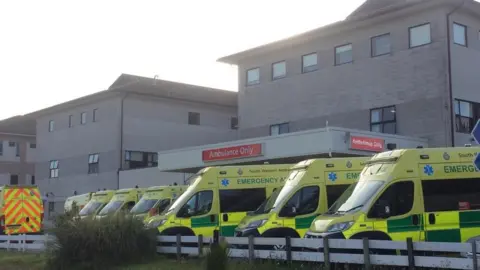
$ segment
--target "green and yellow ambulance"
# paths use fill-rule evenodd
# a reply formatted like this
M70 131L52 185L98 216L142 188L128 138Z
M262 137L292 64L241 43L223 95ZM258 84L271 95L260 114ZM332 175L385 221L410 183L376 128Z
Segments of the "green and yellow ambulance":
M72 196L67 198L64 205L64 209L65 213L68 212L73 211L77 213L82 210L91 199L94 193L90 192L88 193ZM75 205L76 209L73 209Z
M189 187L171 206L167 211L146 221L146 228L158 228L159 233L165 235L197 235L212 236L215 229L223 236L233 236L236 227L249 211L253 211L259 207L272 192L274 188L278 188L282 186L289 173L291 164L287 165L261 165L239 166L208 167L198 172L192 179Z
M246 237L252 235L256 237L291 237L298 238L303 237L313 221L319 214L324 213L347 188L356 181L365 163L370 158L364 157L352 157L349 158L312 159L300 162L292 167L291 172L283 188L272 194L268 201L264 204L254 213L244 218L236 229L235 236Z
M175 201L187 188L187 186L156 186L147 188L139 202L131 209L130 214L137 218L144 220L161 213Z
M101 191L95 192L90 200L85 206L79 213L80 218L95 217L109 201L110 201L113 196L115 192L114 190L105 190Z
M111 199L101 210L96 216L96 219L100 219L105 217L109 215L116 215L120 213L128 214L134 206L141 198L145 190L141 188L129 188L127 189L120 189L116 191Z
M418 241L449 242L467 242L480 237L480 172L473 166L473 160L480 148L459 147L457 148L444 148L395 150L378 154L368 161L357 183L351 186L334 204L327 213L315 219L305 237L314 238L360 239L365 237L375 240L385 240L404 241L408 238Z

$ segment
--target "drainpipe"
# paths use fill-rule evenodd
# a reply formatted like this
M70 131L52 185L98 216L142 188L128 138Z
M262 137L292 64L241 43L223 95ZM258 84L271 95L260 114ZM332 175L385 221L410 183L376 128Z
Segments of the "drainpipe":
M452 76L451 53L451 34L450 36L451 27L450 16L454 13L465 4L466 0L463 0L462 3L449 12L446 17L447 29L447 46L448 76L448 91L450 107L451 135L451 146L454 147L455 145L455 127L454 108L453 95Z
M128 93L125 93L121 100L120 117L120 138L119 147L120 151L119 160L119 166L117 174L117 187L120 188L120 171L122 170L123 164L123 158L124 160L123 151L123 144L124 124L124 101L128 95Z

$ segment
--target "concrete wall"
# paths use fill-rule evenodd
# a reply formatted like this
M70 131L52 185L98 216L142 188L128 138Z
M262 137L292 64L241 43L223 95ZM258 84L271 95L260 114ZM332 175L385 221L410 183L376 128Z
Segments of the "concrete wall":
M239 107L240 137L247 138L269 135L269 125L290 121L290 132L323 127L328 119L329 125L366 130L370 130L370 109L393 105L397 105L397 134L428 138L433 146L442 146L447 144L449 135L449 119L446 105L446 38L445 9L432 9L419 13L411 14L407 16L391 17L364 28L358 27L351 31L310 40L298 46L294 46L246 59L239 66ZM427 22L431 23L432 44L409 49L409 27L416 26ZM371 58L371 37L390 32L392 54ZM352 42L354 63L334 66L334 47ZM317 51L319 70L301 74L302 55ZM285 59L288 73L284 79L271 81L271 64ZM260 84L246 87L246 70L260 66Z
M157 186L168 185L176 183L181 186L184 182L191 174L181 173L176 173L162 172L156 167L152 168L149 168L133 170L126 170L120 172L120 188L131 188L137 185L142 188L145 188L153 186Z

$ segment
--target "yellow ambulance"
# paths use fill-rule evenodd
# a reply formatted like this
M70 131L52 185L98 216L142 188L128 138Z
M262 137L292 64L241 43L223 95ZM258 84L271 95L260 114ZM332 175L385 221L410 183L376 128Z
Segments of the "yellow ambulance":
M66 212L75 211L75 213L76 213L82 210L85 206L91 199L93 194L95 193L91 192L83 194L69 197L68 197L66 201L65 200L64 208L65 214ZM74 204L76 207L76 209L73 209Z
M94 193L91 199L79 213L80 218L95 217L106 204L110 201L113 196L115 192L114 190L102 190L104 191L99 191Z
M42 201L39 189L35 186L13 186L8 185L0 187L0 224L3 234L27 234L40 233L42 230L42 225L44 214L43 202Z
M170 207L167 211L146 221L147 228L158 228L159 233L165 235L197 235L212 236L214 230L219 230L222 236L233 236L235 228L247 212L257 209L272 192L274 188L278 188L282 186L289 173L289 169L292 165L262 165L240 166L209 167L201 170L192 179L192 183L189 187Z
M143 219L144 220L149 218L162 212L182 194L187 188L187 186L155 186L147 188L144 194L138 203L131 209L130 214L137 218Z
M117 190L109 202L100 210L96 216L96 219L100 219L105 217L109 215L116 215L120 213L127 214L141 198L146 189L140 188L130 188L126 189L121 189Z
M393 150L375 155L367 164L361 174L359 181L348 189L325 214L315 219L305 237L310 238L321 238L325 237L345 239L358 239L366 237L376 240L385 240L404 241L408 238L418 241L449 242L465 242L480 237L480 173L473 164L473 160L480 148L460 147L457 148L444 148Z
M292 167L291 172L284 186L276 192L255 212L245 218L236 229L235 236L246 237L252 235L256 237L285 237L289 236L295 238L303 237L310 226L312 221L320 214L325 212L346 189L357 180L364 165L369 158L365 157L354 157L350 158L342 158L314 159L303 161Z

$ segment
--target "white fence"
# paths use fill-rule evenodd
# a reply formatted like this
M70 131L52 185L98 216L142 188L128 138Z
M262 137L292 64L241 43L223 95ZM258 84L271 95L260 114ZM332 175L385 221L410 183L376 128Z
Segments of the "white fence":
M411 270L415 267L425 267L449 269L478 269L479 262L476 251L480 249L480 241L474 244L464 243L451 243L382 241L373 240L308 239L286 238L246 238L228 237L220 239L229 244L229 257L248 259L251 263L256 259L271 259L292 262L298 261L307 262L324 263L327 267L333 263L356 264L365 265L367 269L374 265L409 267ZM214 238L205 238L201 236L158 236L157 252L165 254L176 254L179 259L181 255L201 256L207 253ZM0 249L24 251L44 251L49 242L55 241L55 237L50 235L0 235ZM283 250L275 250L273 246L281 246ZM381 255L386 251L394 255Z

